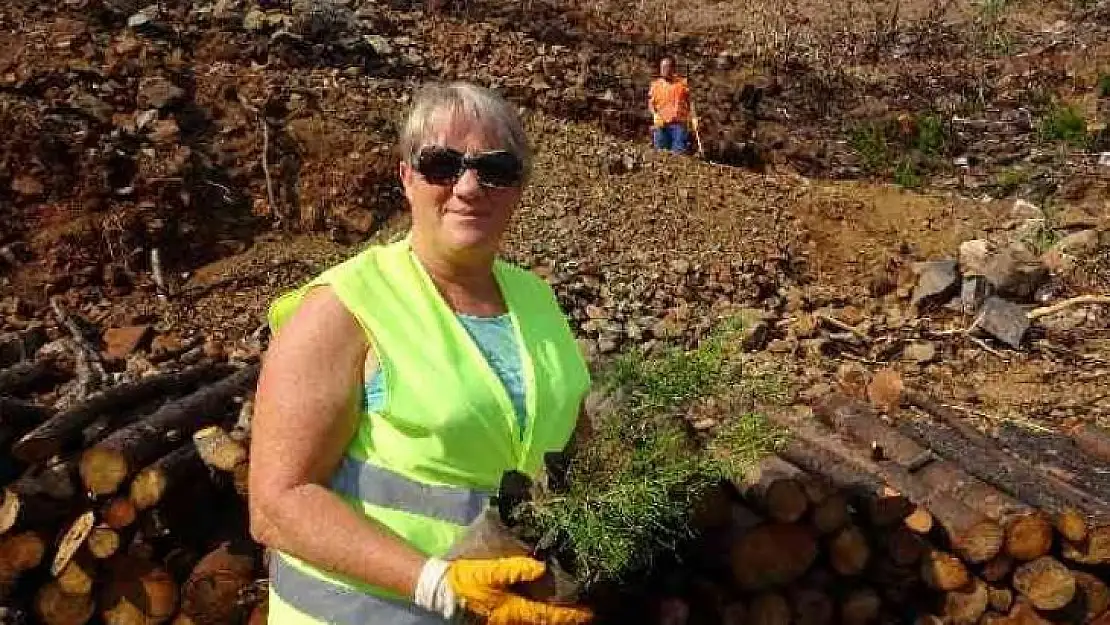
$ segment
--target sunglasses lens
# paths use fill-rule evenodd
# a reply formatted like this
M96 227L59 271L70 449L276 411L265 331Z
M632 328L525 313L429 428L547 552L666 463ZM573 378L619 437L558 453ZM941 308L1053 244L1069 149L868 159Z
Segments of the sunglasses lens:
M463 164L463 155L455 151L441 148L426 148L420 152L415 167L422 177L432 184L438 184L453 183L461 172Z
M514 187L520 184L523 174L523 165L518 157L508 152L494 152L481 155L473 159L473 165L477 173L480 182L484 185L492 187Z

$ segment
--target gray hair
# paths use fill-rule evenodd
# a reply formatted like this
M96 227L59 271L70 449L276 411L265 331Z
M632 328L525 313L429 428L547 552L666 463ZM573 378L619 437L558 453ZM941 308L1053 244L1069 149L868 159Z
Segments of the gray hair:
M482 86L460 81L447 84L434 83L422 87L415 96L413 105L403 125L400 137L399 147L401 158L411 163L434 130L435 117L442 112L448 112L454 118L461 118L489 129L495 133L503 148L521 159L526 173L530 170L532 158L531 148L521 120L513 106L495 92Z

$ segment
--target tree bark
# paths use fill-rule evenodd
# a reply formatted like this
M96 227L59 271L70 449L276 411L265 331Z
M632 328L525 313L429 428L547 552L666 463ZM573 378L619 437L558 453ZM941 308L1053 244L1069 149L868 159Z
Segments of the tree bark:
M82 431L99 417L109 416L123 412L128 408L171 395L179 394L207 381L227 375L231 369L228 365L199 365L179 372L154 375L129 383L119 385L96 394L79 404L56 415L22 437L13 447L14 455L26 463L40 462L68 447L81 443Z
M50 409L31 402L12 397L0 396L0 449L6 449L12 441L51 417L54 412Z
M38 531L27 531L5 536L0 536L0 603L6 602L16 583L24 572L39 566L45 555L48 543L45 535Z
M1074 443L1080 450L1104 463L1110 463L1110 432L1094 424L1085 423L1077 426L1071 430L1070 434Z
M217 382L181 399L169 403L149 417L122 428L82 454L80 465L80 474L85 485L93 494L102 495L115 492L125 480L145 465L168 452L197 429L218 420L237 394L245 393L257 378L259 365L253 364Z
M4 489L3 500L0 504L0 535L13 531L31 528L49 529L54 528L79 508L81 502L73 500L57 500L41 494L23 495L11 489Z
M56 367L52 359L43 358L35 361L25 361L0 370L0 395L21 397L34 390L56 382L62 377Z

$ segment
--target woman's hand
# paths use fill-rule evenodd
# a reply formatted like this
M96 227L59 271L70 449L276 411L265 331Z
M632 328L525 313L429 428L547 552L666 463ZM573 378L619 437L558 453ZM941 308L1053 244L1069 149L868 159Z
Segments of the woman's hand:
M531 600L512 592L510 588L515 584L537 580L542 577L546 569L543 563L528 557L516 556L496 559L443 561L431 560L426 564L417 587L416 598L417 604L451 618L458 607L483 618L490 625L583 625L592 621L593 615L589 609L578 606L553 605Z

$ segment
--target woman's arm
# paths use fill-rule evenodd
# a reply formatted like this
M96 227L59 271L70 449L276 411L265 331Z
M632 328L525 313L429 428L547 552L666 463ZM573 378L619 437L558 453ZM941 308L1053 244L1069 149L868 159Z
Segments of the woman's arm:
M356 429L363 367L369 348L362 329L329 287L318 288L309 293L292 319L276 335L266 355L258 385L252 428L249 498L251 533L260 543L322 567L411 597L426 557L383 526L359 514L326 486Z

